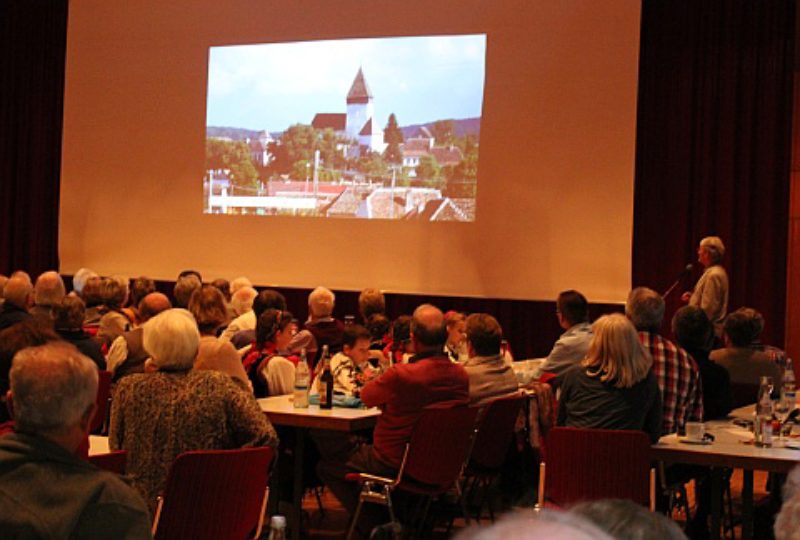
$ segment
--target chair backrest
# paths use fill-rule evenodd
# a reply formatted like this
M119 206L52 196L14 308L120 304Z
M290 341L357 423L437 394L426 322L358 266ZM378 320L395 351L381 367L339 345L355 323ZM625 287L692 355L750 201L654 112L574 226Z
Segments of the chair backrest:
M485 469L498 469L503 465L513 438L515 425L523 405L527 397L518 394L513 396L494 400L485 406L484 410L475 439L470 459L470 466L476 466Z
M259 447L230 450L193 451L180 454L173 463L168 476L163 496L163 502L154 536L158 539L190 538L195 539L233 539L240 540L246 538L256 529L263 511L262 503L269 478L270 466L275 453L271 447Z
M410 441L401 486L409 479L424 486L424 491L434 496L450 489L458 478L469 452L479 408L460 406L451 408L427 409L416 422Z
M88 461L98 467L107 471L122 475L126 474L127 456L127 452L123 450L100 454L96 454L88 456Z
M97 409L91 423L90 433L94 433L98 431L104 426L108 411L108 407L110 395L111 381L112 377L111 372L102 370L98 372L98 388L96 401Z
M546 465L546 498L559 506L565 506L579 501L612 498L629 499L647 506L650 502L650 442L648 436L642 431L591 429L559 427L553 429L548 436L548 457Z

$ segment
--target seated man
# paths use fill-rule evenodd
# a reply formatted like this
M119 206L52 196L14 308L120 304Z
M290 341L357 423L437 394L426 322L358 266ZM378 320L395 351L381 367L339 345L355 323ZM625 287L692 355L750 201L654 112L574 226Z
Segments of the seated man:
M371 335L367 329L360 325L355 324L345 328L342 339L343 347L342 351L335 354L331 360L331 369L334 379L334 393L350 396L359 396L362 388L369 381L381 374L383 368L374 368L370 363L370 345Z
M33 288L29 281L20 276L9 278L4 288L4 302L0 307L0 330L5 329L15 324L31 318L29 310L33 302Z
M76 451L87 435L95 407L98 379L96 366L69 344L53 343L21 351L16 355L11 372L11 388L9 396L13 406L15 419L15 433L0 437L0 533L5 538L150 538L150 521L147 509L141 497L117 475L103 471L75 456Z
M443 407L465 405L469 402L469 381L467 373L461 365L452 363L443 352L447 336L443 313L433 305L423 304L416 309L413 316L411 334L417 354L406 364L396 364L382 375L366 384L361 393L361 399L367 407L380 407L383 413L377 420L372 445L358 443L349 448L346 455L336 456L321 450L325 458L319 462L318 471L320 477L351 514L357 505L359 489L358 484L344 480L346 474L352 472L366 472L387 476L395 475L401 463L406 444L409 440L415 423L424 410L432 406Z
M466 330L468 354L468 359L463 365L469 377L469 392L471 405L482 405L492 400L505 395L518 393L518 381L511 367L505 361L501 351L502 329L496 319L492 315L476 313L468 316L466 320Z
M582 294L573 290L568 290L560 293L556 303L556 313L559 324L565 331L555 343L550 353L541 367L541 371L559 376L564 374L567 370L585 357L592 335L591 324L589 323L588 302Z
M117 381L123 377L135 373L143 373L145 362L149 356L143 345L143 332L142 325L149 319L171 307L169 299L162 293L154 292L145 296L140 303L138 309L141 325L124 333L113 341L110 347L106 358L107 362L107 368L112 374L113 380Z
M63 300L66 294L64 282L59 274L54 271L48 271L39 275L34 286L34 304L29 313L47 323L52 323L53 319L52 309Z

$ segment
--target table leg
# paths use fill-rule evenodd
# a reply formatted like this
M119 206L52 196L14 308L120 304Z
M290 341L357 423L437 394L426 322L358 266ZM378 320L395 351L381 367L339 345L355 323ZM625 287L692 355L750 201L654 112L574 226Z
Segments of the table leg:
M745 469L743 471L742 500L743 507L742 512L742 540L749 540L753 538L754 510L753 506L754 476L753 470Z
M304 473L304 446L307 433L305 428L296 428L295 433L296 437L295 444L293 472L292 513L290 525L291 527L292 540L299 540L301 535L302 517L302 503L304 492L303 471Z
M712 540L720 540L721 523L722 501L723 494L722 489L722 468L712 467L711 470L711 529L710 531Z

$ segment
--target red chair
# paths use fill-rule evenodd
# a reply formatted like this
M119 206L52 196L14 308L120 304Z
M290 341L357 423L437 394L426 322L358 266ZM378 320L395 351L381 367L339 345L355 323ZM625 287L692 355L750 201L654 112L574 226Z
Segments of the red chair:
M100 433L106 424L106 420L108 415L111 390L111 381L112 379L111 372L102 370L98 372L98 388L96 402L97 409L90 426L90 433Z
M464 472L465 499L470 502L474 497L476 490L481 490L475 517L478 521L484 505L488 502L489 517L494 522L494 512L490 494L490 488L501 472L513 440L515 427L520 413L527 397L522 394L497 399L485 405L468 463Z
M387 506L392 524L397 524L391 495L396 489L422 497L423 509L420 514L419 524L424 524L431 501L454 487L460 492L458 481L469 455L479 409L474 407L455 407L450 408L426 410L417 421L410 440L407 444L402 462L396 478L381 477L365 473L348 474L346 479L362 483L358 505L350 525L347 538L352 538L364 503L375 503Z
M88 461L98 467L104 470L122 475L126 474L127 454L126 450L121 450L102 454L97 454L88 456Z
M540 465L538 508L543 508L546 502L559 507L564 507L580 501L614 498L629 499L655 510L655 470L650 467L650 440L643 431L590 429L559 427L551 431L548 438L548 462Z
M269 447L260 447L229 450L193 451L180 454L171 466L163 496L159 497L152 530L155 539L171 539L184 538L216 540L241 540L249 537L258 538L261 532L271 466L275 451Z

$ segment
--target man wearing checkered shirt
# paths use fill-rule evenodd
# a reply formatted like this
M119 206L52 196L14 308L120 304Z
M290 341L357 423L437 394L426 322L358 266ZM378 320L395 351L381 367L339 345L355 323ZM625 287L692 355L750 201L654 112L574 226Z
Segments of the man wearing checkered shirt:
M630 291L626 304L626 314L639 332L640 341L653 358L652 368L662 393L663 413L662 434L668 434L676 432L682 433L686 422L703 420L702 390L698 366L686 351L658 333L663 319L665 308L664 300L657 292L645 287L639 287Z

